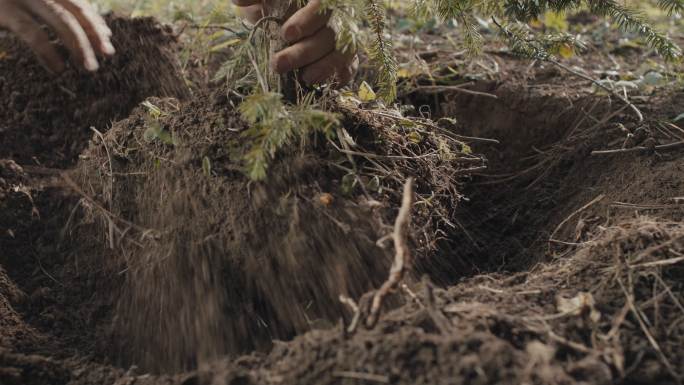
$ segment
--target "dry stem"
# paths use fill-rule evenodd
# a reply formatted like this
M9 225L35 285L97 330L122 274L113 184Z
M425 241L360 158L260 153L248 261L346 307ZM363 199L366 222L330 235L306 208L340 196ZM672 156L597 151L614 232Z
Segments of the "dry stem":
M640 146L628 148L611 150L602 150L592 151L591 155L599 155L616 154L636 152L644 152L656 150L668 150L675 149L680 147L684 147L684 141L681 141L673 143L655 146L656 147L646 147Z
M388 279L373 296L370 313L366 321L366 326L370 328L374 327L377 322L382 305L387 295L399 285L411 261L411 256L407 239L407 233L410 222L412 207L414 199L413 186L414 182L413 178L409 178L404 185L402 204L394 226L393 238L395 247L395 257Z

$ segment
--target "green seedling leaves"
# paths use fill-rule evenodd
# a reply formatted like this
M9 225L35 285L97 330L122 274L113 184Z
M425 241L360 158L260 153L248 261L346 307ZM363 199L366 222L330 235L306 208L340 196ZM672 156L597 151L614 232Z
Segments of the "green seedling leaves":
M175 146L177 144L171 133L163 128L159 122L155 120L149 120L147 123L147 127L144 133L144 139L149 142L157 140L167 145Z

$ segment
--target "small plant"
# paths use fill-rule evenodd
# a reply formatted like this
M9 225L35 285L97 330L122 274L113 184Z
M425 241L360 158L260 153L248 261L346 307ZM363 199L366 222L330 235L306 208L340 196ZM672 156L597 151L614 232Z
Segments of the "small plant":
M667 60L679 60L682 54L681 49L663 33L652 27L638 11L613 0L424 0L411 0L412 15L419 20L434 18L444 21L453 21L461 27L464 46L473 54L477 54L485 43L476 18L489 19L501 30L500 36L507 42L513 53L529 58L557 63L555 56L567 57L582 49L582 42L575 37L562 31L541 35L534 33L529 24L549 12L561 13L582 10L610 18L623 30L639 33L648 44ZM312 104L310 96L302 105L294 107L284 104L282 95L302 95L294 81L284 81L273 74L268 67L269 57L275 46L279 45L277 35L278 17L267 17L256 25L249 35L235 51L235 55L218 70L217 79L226 79L230 88L251 96L245 98L240 109L245 120L253 125L248 136L255 140L255 148L246 154L247 172L252 178L263 179L270 158L291 138L313 130L326 131L336 119L322 111L306 110ZM331 12L331 25L338 33L338 49L342 51L365 51L377 70L378 99L391 104L397 96L398 64L387 29L385 1L381 0L321 0L321 12ZM657 5L670 14L684 13L684 0L659 0ZM323 124L320 130L314 126L283 124L294 116L300 123ZM318 118L311 120L304 117L307 113ZM295 98L301 105L303 98ZM641 116L640 112L627 102Z
M315 108L312 94L307 95L297 105L287 106L283 103L281 94L272 92L258 92L249 96L241 103L239 110L242 116L250 126L243 134L244 138L250 141L249 149L243 155L247 174L253 180L262 180L266 178L269 162L275 157L278 150L294 140L298 139L305 140L311 132L321 132L328 136L332 135L339 124L339 120L335 114Z
M148 113L146 120L146 128L144 135L145 140L152 142L157 140L167 145L176 145L176 142L171 132L168 131L163 128L160 122L160 118L166 114L162 109L148 100L143 102L142 106L146 108Z

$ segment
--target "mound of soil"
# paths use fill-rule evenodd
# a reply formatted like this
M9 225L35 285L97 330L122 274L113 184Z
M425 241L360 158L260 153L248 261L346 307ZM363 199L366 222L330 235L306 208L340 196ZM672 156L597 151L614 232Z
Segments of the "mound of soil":
M429 283L416 288L415 297L405 306L387 315L375 330L360 332L348 339L341 330L312 332L287 344L278 344L268 356L228 360L203 374L217 382L257 384L273 381L278 383L347 384L370 382L401 384L489 384L512 383L565 384L665 383L673 381L672 374L684 363L681 345L684 336L680 305L684 289L681 282L684 271L681 257L684 246L684 227L680 224L643 218L631 222L603 229L566 258L541 265L533 272L511 275L486 275L469 279L448 289L436 289ZM652 333L657 342L650 342L643 333Z
M662 93L640 106L654 119L637 125L631 114L615 114L601 99L580 92L572 102L574 109L567 109L567 99L543 90L522 94L518 86L479 85L483 91L496 93L498 100L484 99L457 92L440 95L441 105L431 109L459 119L458 134L500 139L502 145L473 145L488 154L491 169L466 186L465 192L471 199L460 206L458 216L467 233L449 240L457 257L475 269L521 272L477 275L442 289L428 282L405 290L406 305L387 315L374 331L361 330L351 337L342 330L311 332L289 343L277 344L269 355L227 360L199 374L197 378L230 383L291 383L338 384L368 382L400 384L426 383L465 384L530 383L548 384L681 383L684 306L682 205L676 202L684 189L682 178L682 150L638 150L608 154L591 153L621 146L627 134L620 125L610 125L608 130L596 130L595 121L604 120L623 124L632 134L640 127L650 128L656 146L678 140L656 130L657 124L684 107L684 93ZM567 114L556 114L563 105ZM592 120L586 110L598 117Z
M87 141L93 134L91 127L104 132L113 121L126 117L132 108L149 96L167 96L182 97L188 94L183 81L176 69L175 38L170 29L161 26L149 18L129 20L108 16L108 22L113 32L112 42L117 50L117 55L105 61L97 74L92 75L71 68L56 78L47 73L19 40L4 34L0 35L0 103L3 107L0 111L0 158L10 158L23 165L41 165L49 167L59 167L73 164Z
M83 74L71 68L57 78L50 77L40 66L27 48L13 37L0 32L0 97L3 107L0 111L0 244L0 383L19 384L63 383L74 380L68 368L84 368L89 365L76 359L70 362L52 361L68 357L93 355L107 343L102 329L112 321L108 317L112 299L109 295L97 296L92 293L106 293L112 278L101 266L90 266L75 255L91 255L90 245L70 243L70 235L65 226L73 216L79 199L58 178L59 170L50 168L71 166L93 135L92 126L104 132L112 121L128 115L131 109L146 97L153 95L183 97L188 95L176 65L176 39L169 29L148 18L131 20L108 16L114 35L112 40L120 55L104 62L98 74ZM105 369L94 383L99 383L116 370ZM97 243L97 255L102 254Z

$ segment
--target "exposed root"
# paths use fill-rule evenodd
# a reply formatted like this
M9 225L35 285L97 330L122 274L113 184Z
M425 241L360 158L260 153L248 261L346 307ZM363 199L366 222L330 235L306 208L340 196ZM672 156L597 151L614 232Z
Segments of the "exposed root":
M595 204L599 202L605 198L605 194L600 194L600 195L582 207L571 214L559 224L551 235L549 239L549 243L560 243L560 241L556 240L555 237L562 228L567 223L574 217L590 207Z
M342 295L339 296L340 302L349 307L353 314L352 320L346 329L346 333L350 334L354 332L358 325L359 320L361 316L361 312L359 307L355 301L352 298Z
M393 263L391 267L388 279L382 284L380 288L372 294L372 299L365 320L365 326L370 329L374 327L378 321L382 306L387 296L393 291L398 288L411 263L411 254L409 246L407 233L410 224L412 207L414 202L414 178L408 178L404 186L403 193L402 204L394 225L392 236L394 243L395 251L395 255ZM348 333L353 333L357 328L359 322L366 312L362 297L361 305L357 305L355 301L345 296L340 296L340 301L351 309L354 315L350 324L346 329ZM371 293L367 293L364 297L368 296Z
M388 294L398 286L410 264L411 258L407 236L407 232L410 222L411 212L414 198L413 186L414 182L413 178L409 178L404 187L402 205L395 222L393 236L395 251L395 256L393 264L391 268L389 278L374 295L369 315L366 321L366 326L370 328L374 327L377 322L382 305Z

